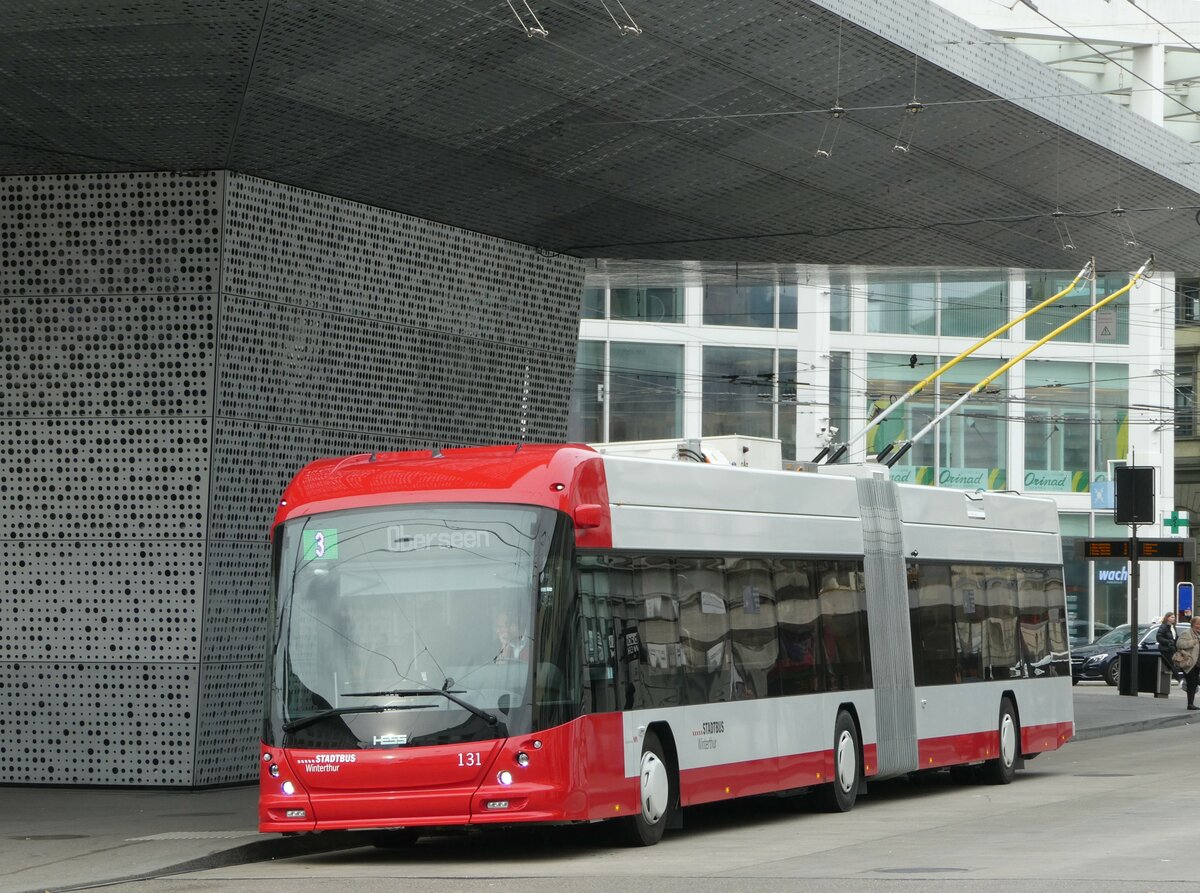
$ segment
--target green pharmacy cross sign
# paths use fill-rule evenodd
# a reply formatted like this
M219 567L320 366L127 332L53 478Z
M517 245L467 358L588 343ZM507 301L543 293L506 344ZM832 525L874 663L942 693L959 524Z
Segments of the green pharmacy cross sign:
M1181 514L1179 510L1174 510L1171 515L1164 519L1163 523L1169 530L1172 535L1179 535L1183 532L1190 532L1190 522L1186 512Z

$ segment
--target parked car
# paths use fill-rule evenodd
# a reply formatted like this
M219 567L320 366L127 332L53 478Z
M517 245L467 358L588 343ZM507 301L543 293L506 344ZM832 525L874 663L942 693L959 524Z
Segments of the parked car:
M1143 654L1151 654L1158 655L1160 651L1157 640L1158 624L1153 624L1149 633L1142 638L1139 644L1139 652ZM1171 666L1170 668L1172 679L1178 681L1184 678L1184 674ZM1128 654L1130 649L1127 645L1118 650L1116 663L1119 667L1121 653ZM1119 671L1115 674L1119 685ZM1144 666L1144 662L1138 666Z
M1118 655L1121 650L1128 650L1130 639L1130 624L1123 624L1116 627L1092 643L1071 648L1072 683L1075 684L1082 680L1104 680L1108 685L1117 686L1119 678L1119 664ZM1158 627L1148 624L1140 624L1138 630L1140 642L1144 644L1147 638L1156 647L1154 634Z
M1112 631L1113 627L1100 622L1094 623L1094 633L1089 637L1089 621L1076 619L1068 622L1069 643L1073 648L1080 645L1089 644Z

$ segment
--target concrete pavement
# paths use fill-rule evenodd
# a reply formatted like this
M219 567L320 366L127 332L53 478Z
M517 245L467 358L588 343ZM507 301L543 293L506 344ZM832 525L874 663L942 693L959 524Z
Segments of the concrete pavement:
M362 845L362 837L341 832L290 838L256 832L256 785L196 792L176 791L26 787L0 787L0 893L26 893L65 890L119 880L128 880L280 858ZM1100 683L1084 683L1073 687L1077 741L1187 723L1200 725L1200 712L1187 712L1178 686L1166 700L1143 694L1136 698L1119 696L1115 689Z

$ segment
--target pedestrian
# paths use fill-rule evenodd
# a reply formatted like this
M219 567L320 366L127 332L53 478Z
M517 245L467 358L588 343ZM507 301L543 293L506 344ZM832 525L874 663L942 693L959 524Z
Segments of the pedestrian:
M1200 684L1200 617L1193 617L1190 626L1179 633L1176 642L1176 649L1172 662L1175 668L1185 673L1184 686L1187 698L1187 710L1200 710L1195 704L1196 691Z
M1176 615L1172 612L1167 612L1163 616L1156 634L1156 641L1161 659L1165 662L1169 670L1174 670L1172 658L1176 650L1176 636L1175 625Z

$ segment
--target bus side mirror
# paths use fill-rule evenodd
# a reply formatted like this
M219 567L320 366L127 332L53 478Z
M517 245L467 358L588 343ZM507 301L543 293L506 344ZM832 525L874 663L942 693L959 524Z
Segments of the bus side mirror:
M587 529L600 527L603 522L603 507L598 504L581 504L574 509L573 518L574 524L577 529Z

